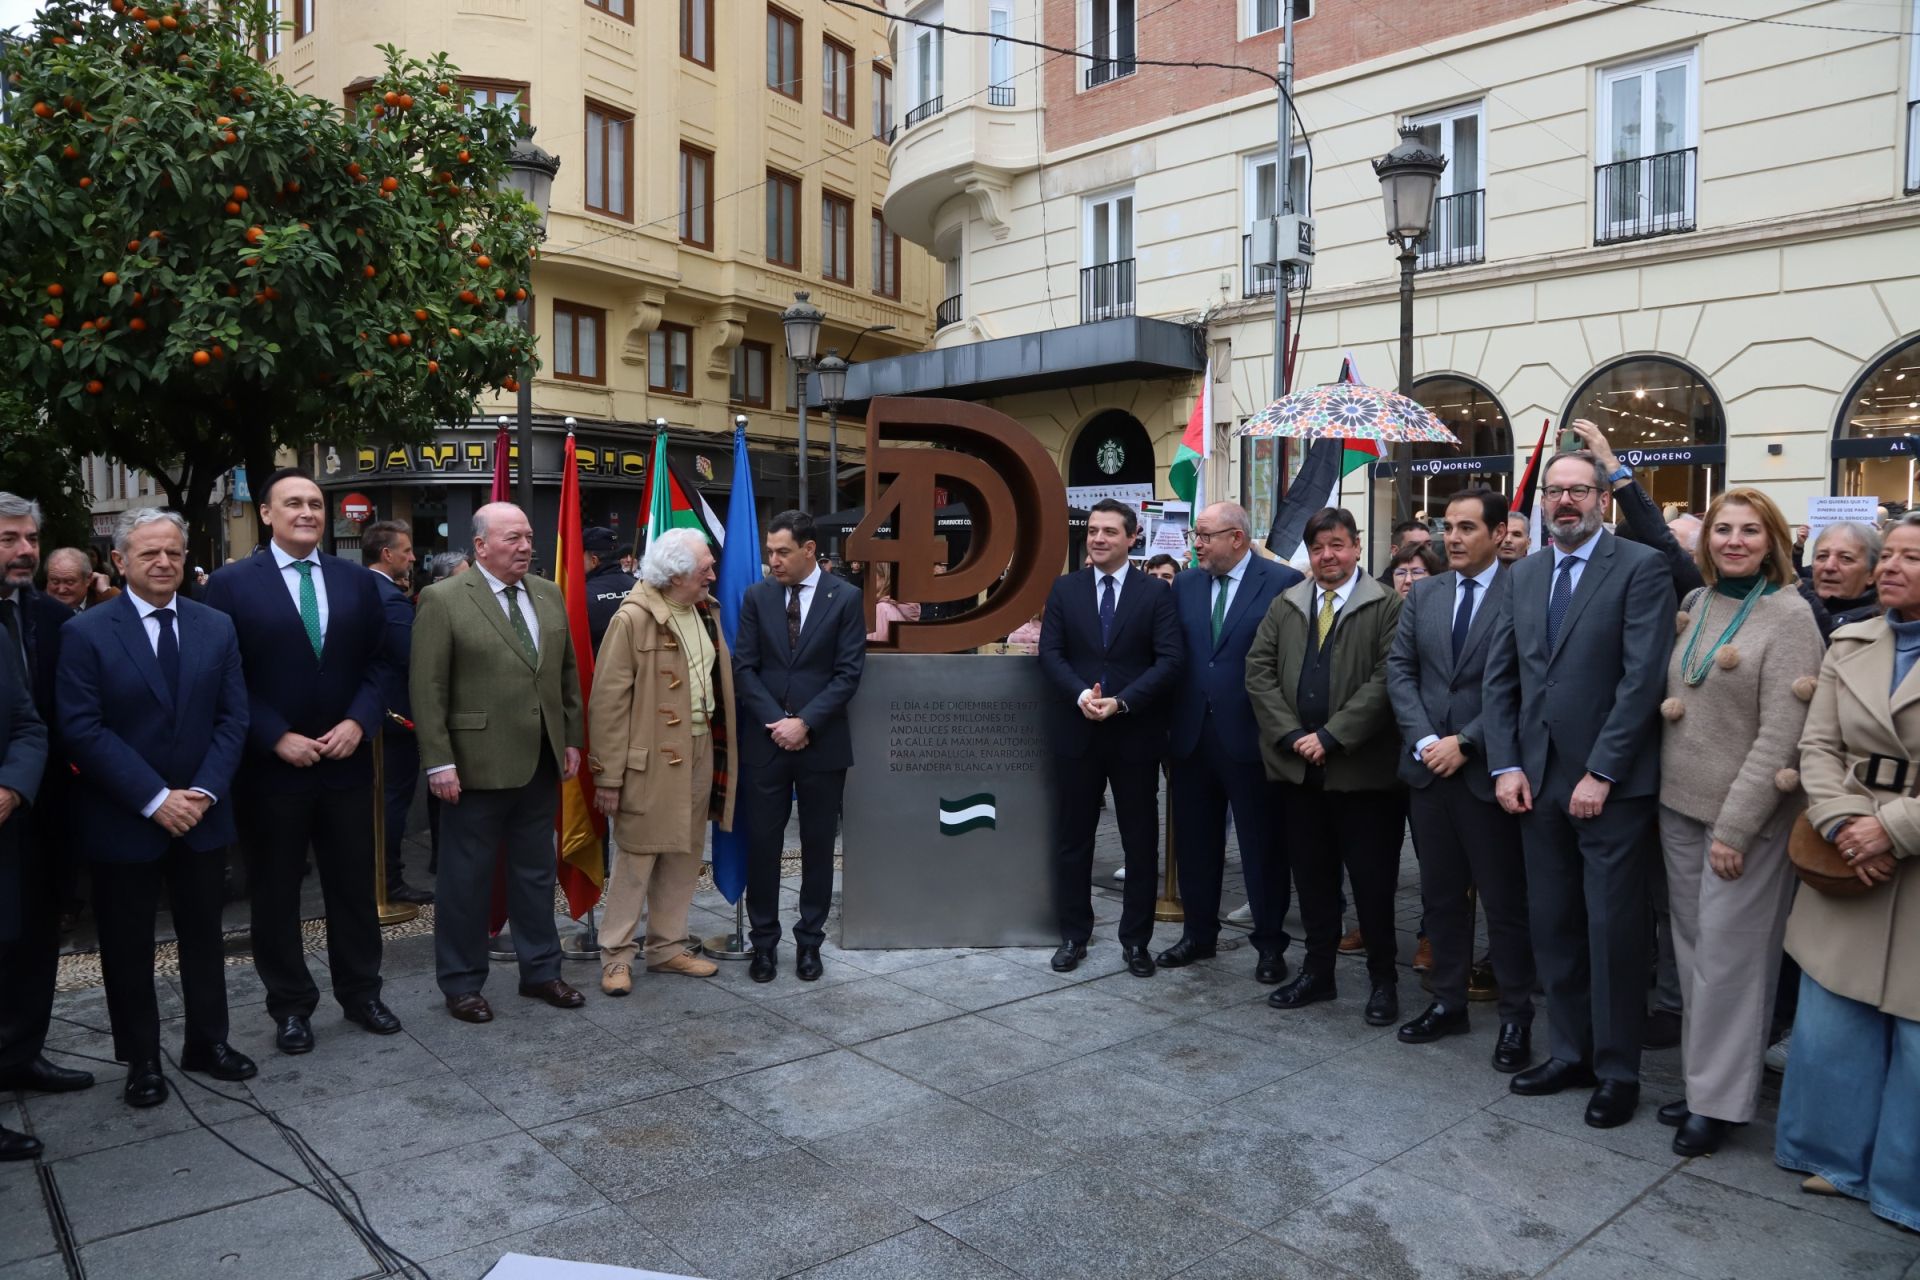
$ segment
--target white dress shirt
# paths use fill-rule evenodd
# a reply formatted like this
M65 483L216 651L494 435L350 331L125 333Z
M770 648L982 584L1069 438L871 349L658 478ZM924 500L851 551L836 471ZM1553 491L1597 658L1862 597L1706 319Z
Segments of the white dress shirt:
M1124 561L1121 566L1110 574L1096 566L1092 566L1094 590L1094 603L1097 616L1107 577L1113 577L1116 618L1130 564ZM1093 694L1092 688L1082 690L1076 700L1076 705L1083 709ZM1112 696L1112 690L1102 690L1103 696Z
M1463 575L1456 583L1449 615L1449 635L1457 617L1463 590L1462 582L1470 580L1477 584L1470 601L1469 628L1476 618L1500 569L1500 563L1497 557L1481 573L1468 579ZM1427 747L1440 740L1437 734L1428 734L1420 739L1411 750L1416 759L1421 759Z
M476 562L472 568L486 581L493 596L502 609L511 627L513 609L517 603L532 640L536 656L540 649L539 630L534 612L529 603L530 596L523 579L517 586L515 600L511 603L506 593L506 585Z
M134 605L148 639L157 657L161 628L160 621L153 615L161 608L174 609L174 631L177 643L184 649L184 642L178 609L177 595L158 605L150 604L130 590L127 595ZM141 811L142 818L151 818L167 798L170 788L163 787ZM214 794L198 787L188 789L206 796L215 803L219 802Z
M804 631L817 588L823 574L817 563L811 573L799 585L799 609L801 630ZM790 598L793 588L789 586L782 586L782 601L784 610L785 601Z
M1359 580L1360 573L1356 567L1345 582L1332 589L1335 596L1335 615L1342 613ZM1309 612L1311 619L1317 622L1328 588L1316 578L1312 580L1313 584L1312 606Z
M323 639L326 634L330 616L328 596L323 574L316 549L303 557L295 557L281 548L277 542L270 540L269 548L292 600L297 614L300 608L301 574L290 566L302 560L314 565L310 574L317 600L319 624Z
M1254 553L1250 549L1225 575L1225 585L1226 601L1220 611L1223 619L1230 610L1238 590L1242 583ZM1222 589L1216 578L1209 577L1207 605L1210 618L1216 603L1215 597Z
M1583 543L1572 551L1563 550L1557 543L1553 543L1554 567L1553 580L1549 585L1549 610L1553 590L1560 574L1562 563L1570 559L1574 561L1572 569L1568 571L1570 591L1577 591L1580 580L1597 546L1600 535L1597 531Z

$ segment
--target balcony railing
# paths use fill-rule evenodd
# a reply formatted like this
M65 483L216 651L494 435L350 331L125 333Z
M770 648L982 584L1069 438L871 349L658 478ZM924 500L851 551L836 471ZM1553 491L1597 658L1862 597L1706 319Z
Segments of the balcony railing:
M1102 59L1092 62L1085 73L1085 87L1089 89L1135 73L1136 65L1132 60L1114 60Z
M962 295L956 294L945 299L936 307L936 327L940 328L961 322L962 316Z
M1276 270L1272 264L1254 264L1251 259L1253 236L1249 234L1242 237L1243 284L1243 297L1271 296L1275 292Z
M889 145L894 142L902 126L891 125L882 130L877 130L875 136Z
M1920 100L1908 103L1907 166L1905 189L1906 194L1920 193Z
M997 84L989 86L988 95L989 105L1008 107L1016 105L1015 87L1010 84Z
M1135 259L1129 258L1082 269L1080 274L1082 323L1086 323L1133 315L1135 311Z
M905 117L901 129L908 129L943 110L944 99L942 94L929 99L910 110Z
M1414 245L1418 256L1416 267L1420 271L1435 270L1485 261L1484 228L1485 190L1479 189L1442 197L1435 200L1431 229Z
M1596 244L1615 243L1695 230L1695 195L1697 176L1697 148L1688 148L1596 167Z

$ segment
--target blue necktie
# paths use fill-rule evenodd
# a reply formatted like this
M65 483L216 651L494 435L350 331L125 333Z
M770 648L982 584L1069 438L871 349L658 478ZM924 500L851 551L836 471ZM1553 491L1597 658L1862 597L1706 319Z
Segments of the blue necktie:
M1472 592L1479 585L1475 579L1462 577L1460 581L1460 598L1453 624L1451 638L1453 660L1457 663L1465 646L1473 614Z
M152 615L158 623L159 631L156 653L157 661L172 700L177 706L180 680L180 651L174 627L174 611L170 608L162 608L154 611Z
M1100 604L1100 615L1103 649L1108 646L1116 609L1115 578L1109 574L1102 577L1103 588Z
M1572 570L1579 557L1569 555L1562 558L1557 568L1557 574L1550 598L1548 613L1548 630L1549 652L1556 646L1560 629L1570 604L1572 592Z

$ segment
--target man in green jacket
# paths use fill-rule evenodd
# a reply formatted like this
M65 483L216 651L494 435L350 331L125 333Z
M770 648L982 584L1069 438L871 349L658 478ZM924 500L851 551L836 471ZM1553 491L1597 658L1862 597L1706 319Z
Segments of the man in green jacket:
M552 906L556 875L553 835L560 781L573 779L579 768L584 731L576 663L561 592L550 580L530 576L533 535L525 513L509 503L483 505L473 516L474 571L437 582L422 593L413 630L410 687L420 757L431 792L441 805L435 937L437 978L452 1016L467 1022L489 1022L493 1015L481 991L488 972L488 920L496 850L505 853L507 911L520 967L519 993L560 1008L578 1008L585 999L560 978L561 954Z
M1386 686L1386 662L1398 624L1400 596L1359 571L1360 546L1355 519L1346 509L1325 508L1311 517L1303 530L1312 575L1274 599L1246 658L1246 684L1259 730L1266 773L1278 790L1277 808L1291 843L1291 861L1306 938L1305 959L1295 979L1268 997L1276 1008L1295 1008L1336 997L1334 969L1341 923L1340 891L1342 862L1352 885L1360 929L1366 940L1371 992L1364 1012L1367 1023L1383 1027L1399 1018L1394 903L1405 809L1397 776L1397 732Z

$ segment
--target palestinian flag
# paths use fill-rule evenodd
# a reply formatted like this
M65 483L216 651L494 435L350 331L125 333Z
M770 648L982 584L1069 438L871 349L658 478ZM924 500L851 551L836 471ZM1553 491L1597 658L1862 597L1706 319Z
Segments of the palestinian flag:
M1194 519L1205 504L1204 485L1204 470L1209 458L1212 414L1212 384L1210 364L1203 372L1202 389L1191 414L1170 470L1169 483L1177 497L1190 504Z
M661 420L656 432L654 454L649 466L645 488L648 496L635 527L644 531L648 540L669 528L686 527L701 530L716 553L724 546L725 531L716 514L690 479L668 456L666 424Z
M958 836L977 829L995 829L997 816L995 797L990 793L979 793L952 800L941 798L939 802L939 818L941 833L946 836Z
M1343 442L1340 474L1342 478L1356 470L1385 460L1385 453L1381 443L1373 440L1346 438Z
M1514 490L1511 509L1532 519L1544 447L1551 429L1551 419L1544 419L1541 432L1524 471Z

